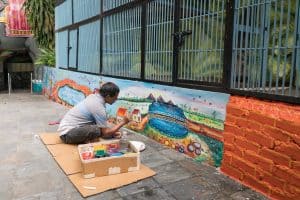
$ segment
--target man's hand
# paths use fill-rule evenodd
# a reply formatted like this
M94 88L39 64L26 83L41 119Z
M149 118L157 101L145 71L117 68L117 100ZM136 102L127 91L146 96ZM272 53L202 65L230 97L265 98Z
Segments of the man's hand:
M131 120L126 116L124 116L123 119L122 123L125 125L126 124Z
M122 137L122 133L119 131L118 131L114 133L113 136L114 138L119 139Z

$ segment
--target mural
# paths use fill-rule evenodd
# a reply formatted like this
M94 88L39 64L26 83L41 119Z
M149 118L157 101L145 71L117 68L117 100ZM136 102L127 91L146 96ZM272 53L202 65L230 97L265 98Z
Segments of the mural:
M129 115L132 119L126 128L130 129L147 136L181 153L184 153L201 162L205 161L216 167L221 165L223 150L223 134L226 105L229 99L229 95L227 94L173 87L135 81L123 80L79 73L56 69L48 68L44 76L44 93L52 99L65 105L74 106L86 96L96 91L101 83L110 81L116 83L120 88L119 100L113 104L107 106L107 111L110 123L118 123L124 116Z

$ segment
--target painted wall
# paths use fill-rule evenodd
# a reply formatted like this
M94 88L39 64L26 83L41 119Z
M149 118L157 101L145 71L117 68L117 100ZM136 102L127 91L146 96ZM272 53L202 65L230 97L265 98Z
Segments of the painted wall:
M279 199L281 200L294 199L300 200L300 106L259 100L252 98L247 98L231 96L227 108L224 136L224 156L221 168L222 172L246 185L263 193L272 199Z
M91 75L50 68L46 68L44 76L44 93L52 99L67 106L73 106L95 91L101 83L110 81L116 83L120 88L119 100L115 104L106 106L110 123L116 123L126 114L132 115L132 121L128 124L127 128L145 135L181 153L184 153L201 162L207 162L214 166L218 167L221 165L223 154L223 134L226 104L229 98L228 94L172 87L142 82L109 78Z

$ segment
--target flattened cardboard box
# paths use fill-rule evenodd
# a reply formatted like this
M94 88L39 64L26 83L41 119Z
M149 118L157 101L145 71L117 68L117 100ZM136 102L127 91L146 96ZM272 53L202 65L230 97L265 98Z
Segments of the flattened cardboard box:
M70 180L74 185L83 197L87 197L93 195L106 191L110 189L114 189L152 176L155 175L155 172L149 168L141 164L140 166L140 170L131 172L118 174L109 176L105 176L88 179L83 178L82 171L82 164L78 152L77 147L74 154L74 145L61 146L61 142L62 143L59 137L59 134L48 133L44 133L41 138L44 144L48 144L46 146L51 154L58 164L66 174ZM70 152L63 154L59 154L56 152ZM88 189L87 187L92 188L96 189Z
M83 170L82 174L84 178L89 178L105 176L114 174L125 173L140 170L140 153L136 148L131 142L127 142L128 147L132 152L124 154L120 156L114 156L99 158L83 159L82 155L83 149L87 148L92 146L92 148L100 145L120 144L120 140L112 140L108 141L105 141L94 143L78 145L78 150Z

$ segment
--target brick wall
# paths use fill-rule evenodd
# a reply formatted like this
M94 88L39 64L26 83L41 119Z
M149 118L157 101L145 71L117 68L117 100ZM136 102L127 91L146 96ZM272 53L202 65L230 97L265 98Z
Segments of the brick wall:
M227 108L224 136L224 155L221 168L222 172L236 180L264 194L272 199L286 200L291 199L300 200L300 106L257 100L258 99L231 96Z

